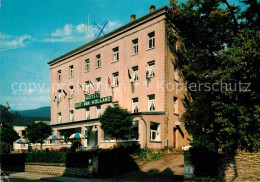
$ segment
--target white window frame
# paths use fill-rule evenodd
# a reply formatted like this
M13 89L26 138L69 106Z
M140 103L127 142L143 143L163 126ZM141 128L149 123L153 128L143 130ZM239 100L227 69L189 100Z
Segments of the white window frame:
M61 70L58 70L57 73L57 78L58 82L61 82L62 77L61 79L62 74L61 76L62 73Z
M153 49L155 46L155 32L154 31L149 33L148 34L148 49ZM151 48L150 45L150 40L151 42Z
M178 82L179 78L177 67L177 65L173 63L174 79L174 80Z
M97 111L96 114L97 114L97 118L100 118L101 116L101 106L99 105L96 106Z
M101 91L101 78L100 77L96 79L97 85L96 91Z
M74 87L72 86L69 87L70 93L70 98L73 98L74 96Z
M113 87L118 87L119 85L119 72L115 72L114 74L113 72Z
M133 40L132 39L133 51L133 55L134 55L138 54L138 50L139 52L138 47L138 38L137 38Z
M114 49L113 47L113 62L115 62L119 61L119 47L115 47Z
M138 82L139 78L138 71L138 66L136 66L132 68L133 72L132 79L134 82Z
M60 90L58 90L58 100L60 103L62 95L62 91Z
M70 79L71 78L75 77L74 76L74 66L73 65L69 66Z
M155 77L155 61L151 61L147 63L148 65L149 74L148 77L150 78Z
M62 123L62 113L60 111L58 114L58 123Z
M178 98L176 97L173 98L174 106L174 114L177 114L178 116L179 112L179 105Z
M89 120L90 118L90 109L88 108L84 109L86 110L86 120Z
M160 141L160 123L152 122L151 120L150 125L150 140L153 141ZM157 126L157 130L152 130L151 127L152 123L156 124ZM155 135L155 138L152 137Z
M148 95L148 111L155 111L155 99L155 94L150 94L152 95ZM150 97L151 97L154 96L154 99L150 99ZM152 108L152 103L153 105L153 107L154 109L150 109Z
M132 98L132 113L138 113L139 109L138 105L139 101L138 97L134 98Z
M87 59L85 61L85 72L89 72L90 70L90 61L91 60Z
M90 81L86 81L85 84L86 89L86 93L90 93Z
M99 54L97 55L96 56L96 68L100 68L101 66L101 55Z
M74 111L72 110L70 110L70 122L73 122L74 120Z

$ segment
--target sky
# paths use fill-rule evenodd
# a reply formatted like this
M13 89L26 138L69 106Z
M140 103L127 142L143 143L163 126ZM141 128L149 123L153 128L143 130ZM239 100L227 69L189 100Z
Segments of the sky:
M41 107L50 105L50 74L48 62L82 45L86 44L88 40L92 40L96 31L92 28L90 29L89 38L87 38L86 33L88 18L89 13L91 17L91 24L95 23L99 25L108 19L108 24L103 32L107 33L125 24L129 23L130 19L130 15L135 14L138 18L149 13L149 7L154 4L157 9L168 4L169 0L73 0L0 0L0 104L5 105L7 101L13 110L20 110L35 109Z

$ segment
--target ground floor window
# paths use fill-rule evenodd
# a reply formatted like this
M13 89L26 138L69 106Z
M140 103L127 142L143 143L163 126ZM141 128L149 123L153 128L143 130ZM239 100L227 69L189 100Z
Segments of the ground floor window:
M151 122L150 123L150 140L155 141L159 141L160 139L160 125L159 123Z
M138 127L139 129L138 124L139 123L137 119L136 121L133 121L133 127L132 125L133 129L133 132L132 139L134 139L138 140L139 136L139 134L138 129L139 131Z

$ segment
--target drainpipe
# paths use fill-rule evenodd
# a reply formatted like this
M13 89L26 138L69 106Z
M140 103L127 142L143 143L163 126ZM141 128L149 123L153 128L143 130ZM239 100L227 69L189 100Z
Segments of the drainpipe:
M141 113L140 115L140 119L144 122L145 126L145 150L147 150L147 124L145 120L143 118Z

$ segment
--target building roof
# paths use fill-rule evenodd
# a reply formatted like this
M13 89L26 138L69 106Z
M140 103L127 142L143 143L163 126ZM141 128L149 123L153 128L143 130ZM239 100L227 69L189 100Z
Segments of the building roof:
M165 6L161 8L140 18L133 21L125 25L120 27L113 31L109 33L82 46L73 50L72 51L61 56L47 63L50 65L50 66L62 61L86 50L98 45L99 44L111 38L116 35L116 34L126 30L126 29L131 27L132 26L136 25L142 21L147 19L157 14L159 15L164 14L168 12L168 8L169 7Z

